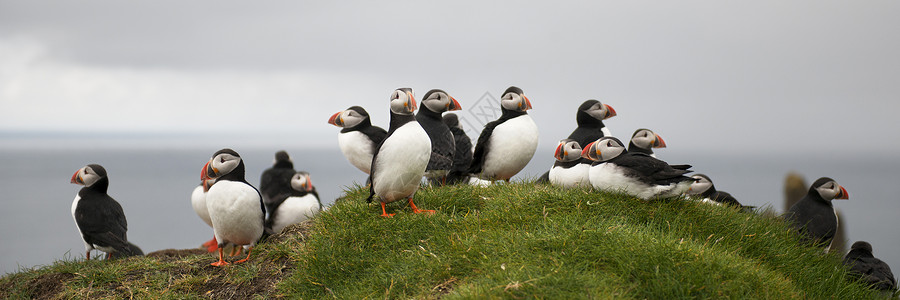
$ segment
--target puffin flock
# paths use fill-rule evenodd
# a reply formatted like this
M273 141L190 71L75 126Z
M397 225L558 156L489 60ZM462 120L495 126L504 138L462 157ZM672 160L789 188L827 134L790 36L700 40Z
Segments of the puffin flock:
M462 109L460 103L446 91L435 89L428 91L417 105L412 88L398 88L391 93L389 101L390 120L388 130L373 125L364 107L353 106L332 115L327 122L341 128L337 144L350 164L367 174L368 202L378 199L384 217L392 217L385 204L406 200L413 213L434 214L434 210L421 209L415 205L413 198L420 185L442 186L460 184L482 186L509 181L531 161L538 145L538 127L527 112L533 106L521 88L510 86L500 97L501 116L486 124L473 145L453 111ZM660 199L686 200L737 207L752 213L753 207L741 205L736 198L726 192L717 190L709 176L701 174L689 175L691 166L686 164L670 164L656 157L652 149L665 148L667 144L660 135L649 129L636 129L627 144L613 136L603 121L618 115L612 106L592 99L583 102L576 111L577 128L556 146L553 165L537 182L565 188L580 188L627 194L643 200ZM308 172L295 171L289 155L284 151L276 152L274 165L262 173L259 190L246 181L244 162L236 151L226 148L215 152L202 168L200 183L191 194L191 204L198 216L213 229L213 239L202 244L210 252L218 252L218 260L210 265L221 266L231 264L224 259L226 250L232 256L247 252L247 256L232 263L242 263L249 259L253 248L263 237L279 232L289 225L310 219L324 209ZM97 164L89 164L72 175L71 183L85 186L77 193L72 205L72 215L84 242L87 260L94 249L107 253L107 258L143 255L142 250L127 240L127 223L122 207L106 192L110 182L106 170ZM819 246L828 253L839 223L831 200L849 198L847 190L831 178L821 177L810 186L807 195L790 208L782 217L796 229L802 241ZM873 256L871 243L858 240L843 260L852 274L880 290L895 291L896 283L888 265Z

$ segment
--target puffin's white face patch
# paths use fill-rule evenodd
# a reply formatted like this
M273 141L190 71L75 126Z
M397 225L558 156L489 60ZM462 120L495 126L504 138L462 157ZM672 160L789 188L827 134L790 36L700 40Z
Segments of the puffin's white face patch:
M577 160L581 158L582 147L578 143L577 141L569 140L565 141L559 151L563 153L557 153L557 158L561 157L563 159L559 160L563 162L568 162Z
M89 187L99 181L100 177L91 167L87 166L81 169L78 176L85 187Z
M221 153L213 158L209 166L213 169L216 174L216 177L220 177L231 172L240 164L241 158L227 153Z
M625 152L625 147L612 139L607 139L603 138L594 144L599 154L599 161L607 161L615 158Z
M709 190L712 186L712 182L705 178L701 176L695 175L691 177L699 180L691 184L690 188L687 193L691 195L698 195Z
M364 116L353 110L346 110L341 113L342 114L338 117L341 118L342 122L344 128L350 128L354 127L358 125L365 120L366 116Z
M651 131L647 129L643 129L636 131L632 138L631 142L642 149L650 149L652 145L656 139L656 135Z
M836 198L840 192L840 186L834 181L829 181L815 188L823 199L828 200L832 200Z
M501 104L505 109L513 111L525 111L525 100L519 94L510 92L502 96L501 100Z
M411 94L403 90L397 89L392 93L391 97L390 108L393 113L401 115L410 115L415 111L416 107L415 101Z
M291 179L290 182L292 188L297 191L311 191L313 186L312 186L310 178L307 173L300 172L295 174Z
M451 101L450 96L445 93L441 92L436 92L429 94L428 98L422 100L422 105L433 112L442 113L448 110Z

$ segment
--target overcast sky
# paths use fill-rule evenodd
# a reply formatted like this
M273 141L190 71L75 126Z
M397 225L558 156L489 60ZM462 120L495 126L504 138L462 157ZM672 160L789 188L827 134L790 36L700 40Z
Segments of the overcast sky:
M369 109L376 124L387 128L388 97L395 87L413 87L419 97L431 88L443 88L462 103L464 118L480 98L496 97L511 84L521 87L532 102L543 145L553 145L573 130L575 108L592 97L613 106L620 115L606 122L615 135L627 138L636 128L652 128L665 138L670 148L764 152L862 149L889 152L900 151L900 33L900 1L597 1L527 4L519 2L449 1L434 4L417 1L383 3L374 1L307 3L288 1L3 1L0 9L0 137L33 132L60 132L73 135L95 132L115 133L210 134L226 139L258 133L265 142L336 146L336 128L325 123L330 115L355 104Z

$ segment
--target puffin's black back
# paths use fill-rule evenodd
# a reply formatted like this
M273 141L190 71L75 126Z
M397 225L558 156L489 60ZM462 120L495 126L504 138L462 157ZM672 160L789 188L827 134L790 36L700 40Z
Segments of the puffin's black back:
M365 109L359 106L353 106L348 109L355 111L361 115L365 116L364 120L355 126L348 128L343 128L340 133L345 133L354 131L358 131L362 133L370 139L376 146L380 145L388 133L382 128L377 126L373 126L369 115Z
M416 115L416 119L426 132L431 140L432 151L426 170L447 170L451 169L456 146L453 133L451 133L450 129L442 120L442 115L427 108L422 105Z
M692 172L686 169L691 166L685 165L685 169L678 169L674 168L664 161L649 156L641 153L637 153L623 152L622 154L608 161L608 163L612 163L625 168L630 171L625 174L634 177L642 182L653 185L666 185L674 183L689 181L695 181L695 179L683 175Z
M293 190L290 185L290 181L292 177L296 172L293 167L293 163L291 162L287 153L283 151L279 151L276 155L276 160L273 166L262 173L260 181L260 192L269 214L274 209L273 204L275 200L280 195L290 195Z
M800 231L802 240L806 242L812 241L823 246L828 246L834 237L837 226L837 222L831 201L824 200L814 188L817 184L815 182L808 192L806 196L792 206L784 216L794 227Z
M850 274L873 286L874 288L885 291L895 291L897 288L894 276L889 266L885 262L873 256L871 245L863 241L859 241L853 244L852 249L843 259L843 264L850 269Z
M455 152L453 158L453 165L447 176L447 184L455 184L460 182L467 177L466 173L473 159L472 144L470 139L463 129L458 126L458 117L454 114L449 114L443 117L444 124L447 124L454 138L455 144Z
M142 255L139 248L130 244L127 238L127 221L123 210L120 204L107 194L109 182L104 168L100 165L92 164L89 166L100 176L99 180L89 187L83 187L78 193L80 199L74 213L74 217L82 236L87 243L114 248L117 253L125 256Z

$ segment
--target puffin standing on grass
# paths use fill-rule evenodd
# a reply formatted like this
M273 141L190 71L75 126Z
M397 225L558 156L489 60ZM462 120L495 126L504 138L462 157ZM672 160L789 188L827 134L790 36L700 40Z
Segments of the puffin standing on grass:
M635 153L627 152L625 147L616 137L603 137L583 148L582 157L595 161L590 170L589 175L592 186L596 189L614 192L622 192L646 200L653 198L669 198L679 196L689 189L691 184L696 180L683 174L689 173L689 165L672 166L665 162L641 153Z
M657 134L651 130L642 128L635 131L632 136L629 144L627 148L628 152L643 153L655 158L652 148L665 148L667 143Z
M286 196L292 193L290 182L293 176L296 172L294 169L293 163L289 155L285 150L276 152L273 166L267 169L261 174L260 185L260 192L268 214L271 214L274 208L274 203L276 198L284 199L282 195Z
M106 259L120 256L125 257L130 256L143 255L142 250L127 240L127 222L121 205L107 194L109 183L106 170L98 164L90 164L76 171L71 178L71 183L85 186L79 190L73 201L71 211L75 222L84 242L86 255L86 259L90 261L90 252L95 249L107 253Z
M407 198L414 213L434 213L434 210L419 210L413 202L413 197L425 172L431 153L431 142L429 136L416 120L414 113L417 108L412 89L408 88L399 88L392 93L390 100L390 125L387 135L373 156L370 176L368 180L370 189L370 194L366 201L370 203L377 194L383 212L382 217L390 217L394 215L386 213L385 204Z
M210 219L206 201L206 194L208 190L214 183L216 179L209 179L202 183L194 189L191 195L191 201L192 207L195 212L208 226L212 227L212 223ZM217 250L217 242L214 235L212 239L202 244L202 246L206 248L208 252L213 252ZM201 171L205 173L205 168Z
M570 188L575 187L591 187L589 176L589 172L591 165L588 160L581 158L582 148L577 141L570 139L564 139L559 142L554 153L556 161L549 172L549 180L552 185Z
M527 110L532 109L530 101L519 87L511 86L501 96L501 108L502 114L499 119L486 124L479 137L474 151L472 164L468 170L468 174L473 174L482 179L489 180L503 180L508 181L528 164L535 152L538 142L538 129L531 117L527 114Z
M802 241L807 242L812 242L823 247L826 254L829 250L838 226L838 219L831 201L834 199L849 199L847 190L832 179L827 177L822 177L815 181L810 187L806 196L792 206L784 216L787 221L800 232Z
M431 141L431 155L426 170L426 175L432 184L437 184L442 185L446 184L447 174L453 166L453 160L456 149L456 142L453 134L450 129L443 121L442 113L449 111L453 111L461 109L461 107L457 100L444 91L439 89L434 89L427 92L421 100L421 108L416 115L416 120L428 135Z
M290 180L289 185L291 189L291 193L284 195L279 195L274 201L271 212L266 220L266 227L271 229L275 233L280 233L283 229L289 225L301 222L311 218L317 214L322 210L322 205L314 186L312 185L309 173L300 171L294 174Z
M843 264L848 267L851 274L868 284L879 290L893 292L897 290L896 282L893 274L889 266L883 261L874 257L872 246L868 242L862 241L857 241L851 247L851 251L849 251L843 259Z
M236 250L241 250L240 246L249 246L248 256L233 263L242 263L248 260L256 243L264 234L265 208L259 191L245 180L245 167L242 159L238 153L231 149L226 148L216 152L210 160L204 167L205 171L201 176L201 180L216 179L215 184L207 191L207 205L215 236L218 242L219 260L210 265L217 266L222 266L230 264L224 260L224 247L234 245Z
M370 173L372 158L378 147L386 136L387 132L383 129L377 126L372 125L369 115L365 109L359 106L352 106L346 110L336 113L330 117L328 123L343 128L338 135L339 146L343 154L351 164L367 174Z

